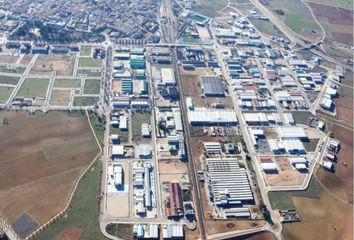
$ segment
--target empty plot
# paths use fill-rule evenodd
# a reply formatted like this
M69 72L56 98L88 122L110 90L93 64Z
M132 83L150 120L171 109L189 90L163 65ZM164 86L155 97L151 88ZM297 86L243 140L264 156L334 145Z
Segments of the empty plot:
M81 79L76 78L70 79L66 78L62 78L64 79L55 79L54 83L54 87L67 88L80 88L81 86Z
M12 67L0 66L0 72L4 73L8 73L21 74L25 72L26 68L22 67Z
M70 101L71 94L71 90L53 90L51 94L50 103L50 105L55 106L68 106Z
M81 46L80 52L80 56L90 56L92 51L92 48L94 47L90 46Z
M8 84L15 85L19 82L20 78L21 77L11 76L0 75L0 84Z
M99 94L100 92L100 80L98 79L87 79L85 80L84 89L84 94Z
M47 90L49 82L49 79L39 78L27 78L23 83L20 88L17 94L17 96L27 97L31 98L38 97L45 97L46 95Z
M58 76L72 76L75 60L75 55L68 56L66 55L54 55L48 54L50 55L40 55L37 59L35 63L30 72L30 74L37 75L51 75L54 70Z
M74 99L73 105L76 106L92 106L96 104L98 102L99 98L97 97L80 96L75 96Z
M6 103L14 89L14 87L6 87L0 86L0 104L2 104Z
M9 55L5 54L1 54L0 57L0 62L3 63L10 64L14 64L19 60L19 56Z
M80 57L78 65L78 67L96 68L100 68L102 65L102 60L100 59L94 59L87 57Z
M64 112L51 112L43 116L29 116L25 111L14 112L0 112L0 120L6 118L9 124L1 125L0 132L2 139L0 146L2 152L0 156L0 211L2 215L9 223L13 223L24 213L28 214L39 226L61 210L65 205L71 190L78 176L97 154L98 148L95 141L84 113L80 114L72 114Z

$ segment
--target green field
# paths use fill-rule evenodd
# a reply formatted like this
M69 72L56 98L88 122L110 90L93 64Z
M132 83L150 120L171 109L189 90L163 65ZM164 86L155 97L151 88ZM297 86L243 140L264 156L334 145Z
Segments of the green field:
M13 68L9 68L5 66L0 66L0 72L5 73L23 74L25 72L26 68L20 67Z
M90 46L81 46L80 55L81 56L91 56L92 48L94 47Z
M2 104L6 103L6 102L9 98L14 89L14 87L6 87L0 86L0 104Z
M80 69L77 71L77 75L81 75L89 77L99 77L101 76L101 72L100 71L96 72L95 71L87 70Z
M78 65L78 67L96 68L100 68L102 65L102 60L100 59L93 59L89 57L80 57Z
M112 127L111 125L110 130L110 134L118 134L120 138L120 142L124 143L128 143L129 141L129 132L127 131L123 131L121 130L117 127Z
M76 106L91 106L95 105L98 102L99 98L97 97L93 97L79 96L75 96L74 99L73 105Z
M320 196L316 180L313 176L310 181L310 183L308 187L305 191L282 191L278 192L270 191L268 194L269 199L271 203L273 209L295 209L294 202L293 204L292 198L293 196L302 197L315 198L319 198Z
M36 97L45 97L46 95L49 82L49 79L35 78L27 78L23 83L20 88L17 94L17 96L27 97L31 98Z
M203 15L210 17L214 17L218 15L218 11L222 10L226 5L227 7L227 1L225 0L192 0L192 10Z
M101 162L97 161L93 166L87 173L83 178L81 183L78 188L78 190L73 200L72 205L65 216L61 218L48 228L35 239L40 240L57 239L61 232L72 227L84 228L84 232L80 240L89 240L93 239L102 240L106 239L102 234L100 230L98 218L99 218L99 203L98 201L100 185L100 177L102 166Z
M19 82L20 78L21 77L8 76L0 75L0 84L8 84L15 85Z
M53 87L69 88L80 88L81 86L81 79L66 79L62 78L64 79L55 79Z
M285 24L297 33L301 33L304 28L307 29L320 30L320 26L314 21L308 20L306 20L299 15L295 14L287 14L285 20Z
M132 114L132 140L135 141L141 141L144 139L141 135L141 124L144 123L148 123L150 126L151 114L148 112L142 112L134 111Z
M255 27L261 32L265 34L272 35L279 37L281 37L287 39L287 37L280 31L278 27L277 27L270 21L262 20L254 18L251 18L250 20Z
M315 151L319 141L319 139L310 139L309 142L303 142L303 144L307 152L313 152Z
M84 89L84 94L99 94L100 92L100 84L102 82L98 79L87 79L85 80Z
M308 7L300 0L268 0L269 4L268 8L273 11L275 15L279 18L289 27L296 33L301 33L304 29L316 30L316 31L320 29L320 27L314 20ZM280 15L275 12L275 10L282 10L284 13L284 15Z
M93 112L89 112L89 115L91 123L94 129L96 135L100 143L102 144L104 139L105 124L104 120L95 113Z
M133 232L133 225L129 224L109 224L108 226L107 224L106 230L110 235L115 236L122 239L134 239Z
M317 117L310 112L294 111L293 111L291 112L296 123L299 124L308 125L309 119L311 117L312 117L316 118Z

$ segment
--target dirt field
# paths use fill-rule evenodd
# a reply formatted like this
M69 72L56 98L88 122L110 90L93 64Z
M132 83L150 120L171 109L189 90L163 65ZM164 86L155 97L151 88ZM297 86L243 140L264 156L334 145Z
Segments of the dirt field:
M65 230L61 233L60 234L57 238L57 240L80 240L82 235L83 235L85 229L77 227L73 227Z
M231 239L234 240L275 240L277 239L272 233L268 232L260 232L262 233L258 233L249 235L242 237L238 237Z
M353 123L353 98L349 96L346 96L342 97L340 96L339 98L335 100L336 105L337 117L339 119L345 120L345 121Z
M261 227L261 226L265 225L265 221L258 221L240 220L236 221L224 220L216 221L212 220L209 220L205 221L206 226L205 226L208 232L208 235L214 235L212 234L222 233L239 230L250 229L257 227Z
M166 173L187 173L188 171L187 165L184 163L182 163L179 159L177 160L159 160L159 172L163 174Z
M353 31L352 27L353 23L353 18L352 11L348 9L339 8L334 6L330 6L311 2L309 4L313 11L315 15L323 21L327 22L329 26L329 30L334 40L352 47L353 41Z
M352 239L352 230L353 222L352 218L353 214L352 205L341 202L321 186L319 184L320 198L315 198L293 197L293 201L301 217L301 222L288 224L283 224L283 234L286 239L294 239L298 240L307 239L320 239L324 240L345 239Z
M51 75L53 71L56 71L56 75L59 76L72 76L73 72L74 65L75 59L75 55L70 56L60 55L40 55L37 59L35 63L30 72L30 74L37 75Z
M21 65L25 65L25 66L29 65L29 64L33 57L33 54L27 54L21 59L20 64Z
M113 91L120 92L121 90L121 84L122 86L121 81L117 80L113 80L112 83L113 86L112 87Z
M78 114L69 116L69 113L57 112L50 112L45 116L30 116L25 112L0 112L0 119L7 118L9 125L0 125L0 133L3 139L0 143L1 154L0 159L0 211L9 223L14 222L21 214L26 213L39 225L61 210L65 205L69 194L78 176L92 160L96 155L98 150L87 121L85 115Z
M0 54L0 63L10 64L14 64L18 61L19 57L19 56L10 55L4 54Z
M353 135L353 131L351 131L345 128L338 125L335 125L332 129L332 131L334 135L334 137L340 141L341 148L338 155L336 174L338 178L351 186L351 190L353 187Z
M305 174L293 169L287 157L277 157L273 159L280 171L276 174L267 174L263 173L264 178L266 181L267 185L272 186L289 186L300 185L304 182Z

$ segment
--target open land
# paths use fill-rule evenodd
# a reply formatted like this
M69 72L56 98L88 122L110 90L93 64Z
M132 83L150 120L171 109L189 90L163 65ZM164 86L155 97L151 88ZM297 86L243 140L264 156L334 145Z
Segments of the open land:
M99 227L98 216L99 218L99 205L97 200L99 193L102 164L97 161L84 177L73 200L72 206L69 209L65 216L59 219L52 225L38 236L34 239L40 240L55 239L62 240L62 237L69 235L71 238L63 238L69 240L88 240L92 239L99 240L107 239L102 234Z
M71 90L53 90L51 94L50 105L55 106L68 106L70 101L71 95Z
M54 82L54 87L67 88L80 88L81 84L81 79L77 78L69 79L65 78L61 79L60 78L56 78Z
M80 96L75 96L74 99L73 105L76 106L91 106L95 105L98 101L98 97L94 97Z
M67 55L56 55L50 54L48 55L39 55L39 56L36 61L30 72L31 75L51 75L54 70L58 76L71 76L73 72L75 59L75 55L65 56Z
M14 89L15 88L11 87L0 86L0 104L2 104L6 103Z
M22 85L17 93L17 96L33 98L36 97L45 97L46 95L49 82L49 79L41 78L26 78Z
M84 89L84 94L99 94L100 92L100 83L101 83L99 79L87 79L85 80Z
M25 111L13 112L0 112L0 119L7 118L8 124L0 125L0 131L3 138L0 144L2 151L0 158L0 204L0 210L7 221L12 224L25 212L38 225L42 224L64 208L65 204L77 178L93 159L98 151L97 146L90 129L84 113L74 114L63 112L50 112L46 115L36 115L29 116ZM18 131L22 134L12 134Z
M85 67L100 68L102 65L102 60L98 59L94 59L87 57L80 57L78 65L78 67Z

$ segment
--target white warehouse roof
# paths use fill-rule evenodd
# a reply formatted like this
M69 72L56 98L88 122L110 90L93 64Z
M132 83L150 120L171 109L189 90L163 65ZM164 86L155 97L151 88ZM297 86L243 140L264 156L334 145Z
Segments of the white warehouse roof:
M278 131L280 138L285 139L306 138L308 137L305 131L302 127L294 126L280 126L279 128L278 126Z

